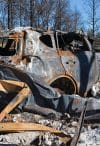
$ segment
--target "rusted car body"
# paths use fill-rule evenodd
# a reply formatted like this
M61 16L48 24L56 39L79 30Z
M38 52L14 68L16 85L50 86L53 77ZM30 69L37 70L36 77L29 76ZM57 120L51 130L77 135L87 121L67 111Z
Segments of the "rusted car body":
M78 94L82 96L85 96L89 94L90 90L93 85L94 84L99 81L100 77L100 67L98 62L98 58L92 47L91 43L92 43L90 39L82 32L71 32L51 31L50 30L46 31L37 30L30 28L19 28L11 31L8 36L2 38L4 42L4 39L8 39L8 40L4 47L2 47L4 43L3 42L0 48L0 55L2 55L1 60L5 58L6 63L12 64L13 65L20 69L30 73L35 74L38 78L42 79L47 83L61 92L64 92L68 94Z

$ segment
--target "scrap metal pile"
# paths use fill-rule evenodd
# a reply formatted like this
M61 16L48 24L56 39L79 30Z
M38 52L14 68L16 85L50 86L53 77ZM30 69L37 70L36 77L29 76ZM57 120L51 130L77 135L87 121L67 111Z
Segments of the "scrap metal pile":
M77 145L84 121L88 122L89 121L100 120L100 98L100 54L95 52L92 46L93 41L82 31L78 32L68 32L55 31L55 32L48 30L49 31L36 30L32 28L17 28L10 31L6 36L2 36L0 42L0 108L1 111L0 116L0 133L6 133L26 131L35 131L33 135L37 134L31 138L33 138L31 142L28 143L31 145L68 145L75 146ZM73 135L69 132L71 127L74 127L76 130ZM43 136L43 132L49 132L46 137ZM74 126L73 125L73 121L75 121ZM41 133L42 133L42 137L40 138ZM51 136L51 140L47 140L50 138Z

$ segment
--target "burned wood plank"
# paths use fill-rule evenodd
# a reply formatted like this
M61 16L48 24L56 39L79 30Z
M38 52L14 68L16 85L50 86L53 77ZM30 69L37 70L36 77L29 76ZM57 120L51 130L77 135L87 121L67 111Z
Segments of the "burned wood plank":
M23 87L27 86L24 82L11 80L0 80L0 91L7 92L5 93L13 92L17 92L23 88Z
M67 143L68 142L72 139L71 138L70 136L66 134L61 131L57 130L54 128L46 126L40 124L32 123L11 123L7 122L9 123L0 123L0 132L12 132L27 131L36 131L45 132L49 132L56 135L57 136L59 136L63 142Z
M27 97L30 92L30 90L27 86L27 88L23 88L12 100L1 112L0 115L0 120L1 122L8 113L9 113L18 105Z

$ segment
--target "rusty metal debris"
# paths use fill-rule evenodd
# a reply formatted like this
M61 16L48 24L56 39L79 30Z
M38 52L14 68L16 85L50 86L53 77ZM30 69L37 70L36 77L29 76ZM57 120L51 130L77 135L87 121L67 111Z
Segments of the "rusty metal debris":
M1 87L4 86L4 88L1 88L1 91L10 92L15 92L16 92L16 88L17 86L18 89L18 85L20 87L19 90L19 92L6 107L1 111L0 116L0 121L2 121L9 112L10 112L27 97L25 96L28 96L30 92L30 90L25 83L16 81L9 80L5 81L7 80L1 80ZM49 127L33 123L25 123L27 124L23 123L0 123L0 132L9 132L13 131L11 132L27 131L37 131L48 132L46 131L53 133L58 136L61 137L62 137L62 141L68 143L66 142L70 141L71 137L67 135L62 132ZM11 87L14 86L15 86L15 87L12 88L12 91L11 91ZM11 129L12 127L12 131ZM23 89L20 89L21 88Z
M71 95L63 94L59 92L53 88L48 85L44 82L36 77L35 75L33 76L17 69L10 67L9 67L6 65L0 65L0 74L3 85L5 81L5 79L10 81L9 82L7 81L10 85L14 83L10 82L13 80L15 80L18 87L17 81L21 81L22 82L18 85L22 87L24 83L25 84L30 88L31 92L30 95L28 92L28 100L27 97L25 102L20 106L19 104L19 108L27 110L31 110L31 111L35 112L35 111L41 114L46 116L50 114L54 114L55 116L60 115L60 116L62 115L58 113L62 113L62 114L66 112L71 114L72 115L76 114L77 115L81 112L84 104L86 100L85 98L81 98L80 96L76 95ZM88 117L88 113L92 111L92 110L96 112L99 111L99 100L94 98L89 98L89 105L87 109L87 115ZM21 83L24 82L23 84ZM20 89L19 91L21 92ZM21 98L22 99L25 97ZM20 99L19 97L18 100ZM25 90L24 88L23 90ZM6 86L7 88L7 85ZM9 94L8 95L9 97ZM2 98L3 100L3 97Z
M88 100L86 111L85 115L83 119L86 120L98 119L98 115L100 111L99 101L100 93L100 56L96 53L94 51L91 43L91 39L81 31L79 32L73 32L49 31L45 32L41 30L36 30L32 28L19 28L13 30L9 32L8 36L1 37L0 46L1 44L0 51L0 88L0 100L1 104L0 111L0 121L3 121L6 116L12 111L16 110L20 110L22 112L26 111L35 113L54 119L59 119L66 113L70 114L71 117L76 116L78 119L84 109L84 105L87 99L82 97L90 96ZM34 130L35 125L33 122L31 129L30 128L30 123L9 123L11 127L9 127L8 123L0 123L0 131L10 131L11 129L8 128L15 126L15 131L25 130ZM37 125L35 130L48 131L52 133L57 133L63 134L63 132L57 131L53 129L50 130L50 127L42 127L38 130ZM65 134L67 137L67 142L72 138ZM25 129L20 129L21 125ZM83 123L81 121L80 125Z

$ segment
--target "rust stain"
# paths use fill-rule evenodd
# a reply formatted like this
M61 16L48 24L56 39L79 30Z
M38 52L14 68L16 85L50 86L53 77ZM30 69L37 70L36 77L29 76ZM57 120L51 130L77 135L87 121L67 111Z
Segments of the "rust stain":
M76 56L70 51L60 51L59 49L59 55L62 56Z

